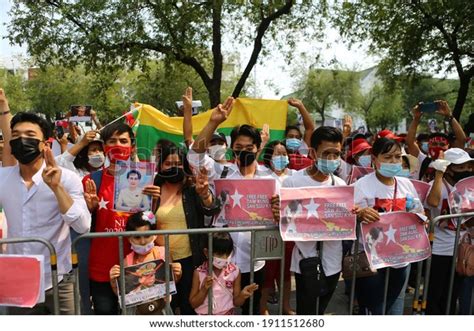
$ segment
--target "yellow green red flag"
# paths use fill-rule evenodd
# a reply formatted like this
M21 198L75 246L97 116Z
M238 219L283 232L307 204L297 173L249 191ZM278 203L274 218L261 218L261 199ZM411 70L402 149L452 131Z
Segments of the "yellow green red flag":
M232 112L226 121L219 126L217 131L221 132L228 136L234 127L238 125L248 124L260 129L267 123L270 128L270 140L284 139L284 132L286 125L288 105L287 100L273 100L242 98L238 98L235 102ZM141 160L149 160L154 147L159 139L166 139L172 141L178 145L183 144L183 117L171 117L163 113L150 105L137 103L135 105L136 112L134 116L136 120L134 128L136 134L138 154ZM193 129L193 136L197 136L208 122L211 115L212 110L207 111L192 117Z

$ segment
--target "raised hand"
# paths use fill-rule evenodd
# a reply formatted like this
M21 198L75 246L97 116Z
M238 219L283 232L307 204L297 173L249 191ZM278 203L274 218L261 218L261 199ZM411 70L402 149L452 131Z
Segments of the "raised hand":
M421 112L420 108L420 104L415 105L412 109L412 114L414 118L414 119L419 120L421 117L423 113Z
M436 100L435 102L438 106L438 110L436 110L436 113L441 115L445 117L450 117L452 114L448 104L445 100Z
M89 143L93 141L97 135L98 131L94 130L90 130L92 131L89 131L84 135L79 143L84 147L89 145Z
M0 88L0 112L6 112L10 110L9 107L8 100L3 89Z
M192 104L193 96L192 89L191 87L187 87L183 96L182 95L183 107L183 112L192 112Z
M218 125L225 121L227 119L231 112L233 107L234 99L233 97L228 97L224 103L225 104L220 104L215 108L213 110L211 116L210 121L213 122Z
M89 178L86 182L85 186L84 197L89 210L92 211L96 210L99 204L99 199L97 195L97 189L95 184L93 180Z
M208 172L206 168L202 167L197 175L196 180L196 191L199 196L204 200L208 198L210 193L209 193Z
M290 98L286 101L288 101L288 104L299 109L299 108L304 107L304 106L301 100L294 98Z
M46 165L42 173L42 177L45 184L49 186L53 191L58 188L61 183L61 169L57 165L55 160L51 149L47 146L45 146L44 151L44 157Z
M261 139L262 141L261 146L262 148L265 147L268 142L270 138L270 128L268 124L263 124L262 130L260 132Z

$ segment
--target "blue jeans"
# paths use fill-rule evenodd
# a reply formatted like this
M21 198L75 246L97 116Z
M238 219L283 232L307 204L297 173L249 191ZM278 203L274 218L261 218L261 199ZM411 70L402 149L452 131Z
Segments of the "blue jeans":
M403 315L404 311L404 307L405 299L406 289L408 285L409 278L408 276L410 273L411 267L411 263L407 268L406 274L407 276L404 284L402 290L401 290L399 295L392 306L388 311L388 315Z
M390 309L399 295L404 285L407 278L407 267L399 268L400 269L388 268L378 269L378 273L374 276L363 278L358 278L356 281L356 296L358 301L360 314L365 315L381 315L390 310ZM382 309L384 294L385 277L387 269L390 269L390 273L389 277L386 310L385 312Z

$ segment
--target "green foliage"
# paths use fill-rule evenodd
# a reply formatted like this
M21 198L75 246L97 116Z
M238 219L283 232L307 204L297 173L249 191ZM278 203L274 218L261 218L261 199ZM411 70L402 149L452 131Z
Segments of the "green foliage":
M321 115L323 126L325 119L325 113L328 108L333 105L346 106L353 96L355 86L358 82L357 76L352 72L339 70L311 69L301 77L296 86L298 91L295 93L296 97L300 98L310 112L316 112Z
M166 59L170 63L180 63L192 68L200 79L208 94L210 105L214 106L221 101L220 94L227 87L221 86L223 65L222 40L234 40L236 45L253 45L252 55L246 60L245 69L233 85L232 94L235 98L242 93L251 71L261 54L265 55L275 47L290 53L298 39L321 35L322 27L321 15L325 8L324 3L315 7L310 1L296 2L292 0L280 1L192 1L90 0L75 1L69 0L46 0L42 1L14 1L10 14L9 35L10 41L17 44L27 43L28 51L41 66L59 64L73 68L82 63L88 72L103 67L121 70L138 66L145 67L150 61Z
M26 111L30 109L30 103L29 99L26 94L26 85L24 81L21 77L21 73L15 74L7 70L0 70L0 86L4 89L6 94L9 98L9 105L12 112L15 113L21 111Z
M381 63L381 74L386 78L393 78L401 74L415 75L421 72L439 73L443 72L456 71L459 77L459 82L454 110L455 117L459 118L466 100L471 79L474 75L474 20L474 2L458 0L444 1L369 1L335 3L330 18L334 25L339 28L341 35L353 44L357 42L369 41L370 52L384 57Z

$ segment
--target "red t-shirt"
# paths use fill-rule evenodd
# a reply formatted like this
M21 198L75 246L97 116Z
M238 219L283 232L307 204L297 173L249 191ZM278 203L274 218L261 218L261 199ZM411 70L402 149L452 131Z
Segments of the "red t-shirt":
M314 164L314 160L298 153L296 154L289 154L289 164L288 168L291 169L296 170L300 170L308 167L313 165Z
M118 232L125 231L125 225L130 213L124 212L117 212L113 210L114 192L114 177L104 170L102 176L101 184L98 190L99 206L95 213L95 232ZM119 264L119 253L118 238L97 238L92 239L89 260L89 278L94 281L101 282L106 282L110 281L109 272L113 265ZM124 257L131 252L130 245L127 239L124 239ZM85 182L90 178L90 174L83 178L83 184L85 187Z

